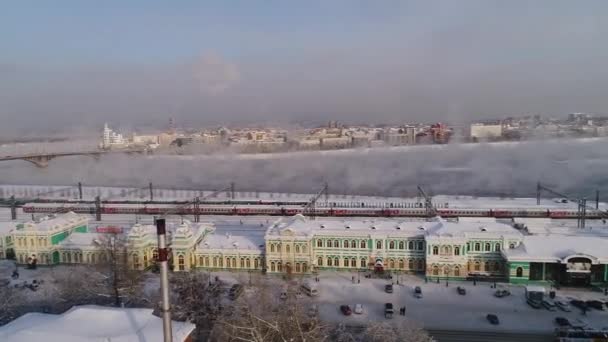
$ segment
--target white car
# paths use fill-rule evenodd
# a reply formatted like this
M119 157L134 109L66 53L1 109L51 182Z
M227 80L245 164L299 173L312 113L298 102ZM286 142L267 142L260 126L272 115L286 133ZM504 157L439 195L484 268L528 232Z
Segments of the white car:
M355 304L354 309L354 313L357 314L362 314L363 312L363 308L362 304Z

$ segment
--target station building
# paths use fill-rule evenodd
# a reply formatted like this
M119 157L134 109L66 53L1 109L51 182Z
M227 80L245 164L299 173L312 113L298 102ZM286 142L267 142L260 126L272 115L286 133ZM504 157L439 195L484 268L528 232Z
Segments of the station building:
M272 274L305 274L327 270L359 272L389 271L393 273L416 273L433 280L486 279L520 284L547 283L576 286L587 286L608 283L608 225L583 230L560 227L549 221L544 221L544 229L529 229L524 225L498 222L494 219L466 218L445 220L437 217L428 220L404 219L354 219L348 220L322 219L312 220L301 215L281 218L265 225L265 233L240 229L219 233L213 223L193 223L185 220L180 224L169 224L170 262L173 271L208 270L262 271ZM27 264L35 260L38 265L71 264L91 264L103 262L105 241L115 235L97 231L90 232L86 216L69 213L31 222L0 226L0 257L14 256L18 264ZM151 225L135 224L120 235L124 242L127 260L132 268L144 270L154 265L158 254L156 228Z

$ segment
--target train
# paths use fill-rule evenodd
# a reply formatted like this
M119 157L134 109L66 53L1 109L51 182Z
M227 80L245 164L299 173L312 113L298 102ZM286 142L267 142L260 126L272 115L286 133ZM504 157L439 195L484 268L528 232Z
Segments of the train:
M191 205L159 204L115 204L103 203L100 208L101 214L162 215L170 214L175 215L230 215L245 216L249 215L276 216L290 216L298 214L333 217L425 217L430 213L424 208L419 207L407 208L397 208L388 206L378 207L341 207L329 205L312 209L302 205L253 204L243 205L212 205L202 204L197 208ZM518 217L564 219L575 219L579 217L578 211L573 209L533 208L496 208L492 209L454 208L441 207L436 209L437 215L444 217L482 217L511 218ZM57 213L70 211L83 214L96 214L96 208L94 204L86 203L71 204L63 203L28 203L21 206L24 213ZM587 210L586 219L603 219L608 216L607 212L600 210Z

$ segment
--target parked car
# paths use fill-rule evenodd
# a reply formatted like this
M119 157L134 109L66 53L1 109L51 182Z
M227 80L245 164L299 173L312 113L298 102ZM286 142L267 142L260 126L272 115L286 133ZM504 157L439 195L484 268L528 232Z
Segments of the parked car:
M604 310L604 303L598 300L589 300L587 301L586 302L587 306L597 310Z
M552 301L548 300L544 300L543 299L542 304L547 310L552 311L557 311L557 307L556 306Z
M588 309L588 307L587 303L581 300L571 300L570 303L573 306L578 308L582 310L584 310Z
M570 323L568 319L563 317L556 317L555 319L555 323L561 327L570 326Z
M457 289L458 294L462 295L466 295L466 289L464 287L458 286Z
M497 325L499 324L499 320L497 316L494 314L487 314L486 319L493 325Z
M568 303L564 301L558 300L559 301L555 301L556 306L561 310L565 312L571 312L571 309Z
M388 293L393 293L393 286L392 284L388 284L386 285L385 286L385 292Z
M421 298L423 297L421 288L420 286L416 286L414 289L414 296L417 298Z
M536 309L541 309L542 307L542 302L534 299L527 299L527 304Z
M347 316L352 314L352 311L349 305L341 305L340 307L340 311L345 315Z
M394 312L393 305L392 303L385 303L385 318L392 318Z
M510 295L510 294L509 290L505 289L499 289L494 292L494 296L500 298L505 297Z
M354 313L357 314L362 314L363 312L363 308L362 304L355 304L354 309Z

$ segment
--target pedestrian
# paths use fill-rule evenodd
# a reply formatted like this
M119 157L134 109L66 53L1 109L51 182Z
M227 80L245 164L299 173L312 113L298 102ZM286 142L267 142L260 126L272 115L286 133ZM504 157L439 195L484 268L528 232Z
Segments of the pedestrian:
M358 284L360 284L360 279L358 279Z
M352 276L351 279L353 283L355 282L355 278L356 277Z

